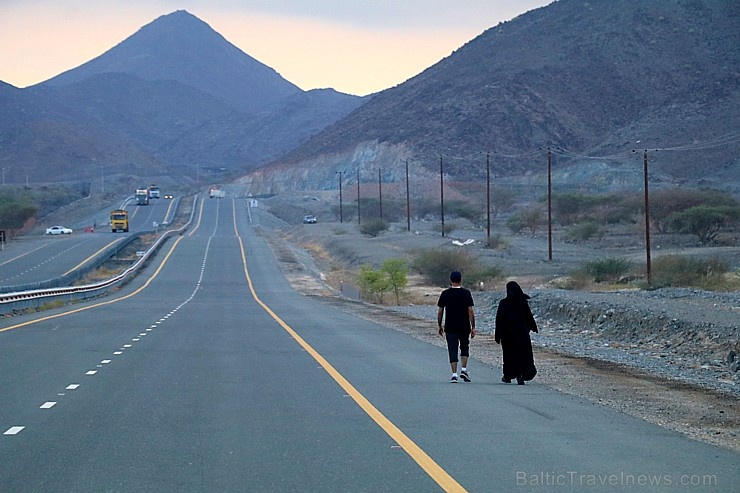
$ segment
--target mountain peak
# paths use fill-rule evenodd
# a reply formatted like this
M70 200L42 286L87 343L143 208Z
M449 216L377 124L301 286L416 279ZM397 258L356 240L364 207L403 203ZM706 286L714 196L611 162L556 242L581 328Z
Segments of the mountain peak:
M41 85L58 86L73 84L93 76L108 73L125 73L148 81L173 80L206 92L245 112L259 112L269 105L301 92L299 88L283 78L273 69L257 61L229 42L202 20L183 9L162 16L142 27L134 34L100 56L78 67L46 81Z

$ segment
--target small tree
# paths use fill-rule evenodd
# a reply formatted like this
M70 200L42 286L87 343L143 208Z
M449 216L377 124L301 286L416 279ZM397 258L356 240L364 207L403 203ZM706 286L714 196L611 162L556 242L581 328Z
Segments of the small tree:
M359 285L363 294L378 295L380 303L383 304L383 294L392 288L387 275L383 272L375 269L368 265L364 265L360 267L360 272L358 280Z
M402 259L386 259L381 266L381 270L387 277L388 283L393 290L395 295L397 305L400 305L400 292L408 285L408 269L406 261Z

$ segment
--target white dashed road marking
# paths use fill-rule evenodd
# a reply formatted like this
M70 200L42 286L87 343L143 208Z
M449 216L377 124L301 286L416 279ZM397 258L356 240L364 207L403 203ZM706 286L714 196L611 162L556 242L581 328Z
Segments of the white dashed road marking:
M53 407L57 404L57 402L53 402L52 401L48 402L45 402L42 406L41 404L40 409L49 409Z
M77 384L71 384L66 387L67 390L75 390L81 385Z
M98 372L95 370L91 370L86 372L86 375L94 375Z
M24 426L13 426L7 430L2 434L7 435L15 435L19 433L26 427Z

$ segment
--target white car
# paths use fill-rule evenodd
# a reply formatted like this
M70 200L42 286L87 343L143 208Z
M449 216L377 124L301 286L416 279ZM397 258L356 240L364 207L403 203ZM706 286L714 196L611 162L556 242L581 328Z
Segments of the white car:
M53 226L46 229L45 233L48 235L71 234L72 234L73 230L62 226Z

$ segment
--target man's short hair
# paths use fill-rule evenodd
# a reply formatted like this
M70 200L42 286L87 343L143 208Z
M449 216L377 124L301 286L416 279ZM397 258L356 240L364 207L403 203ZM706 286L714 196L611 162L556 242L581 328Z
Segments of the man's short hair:
M462 276L460 272L458 271L452 271L450 275L450 281L453 283L459 283L461 282Z

